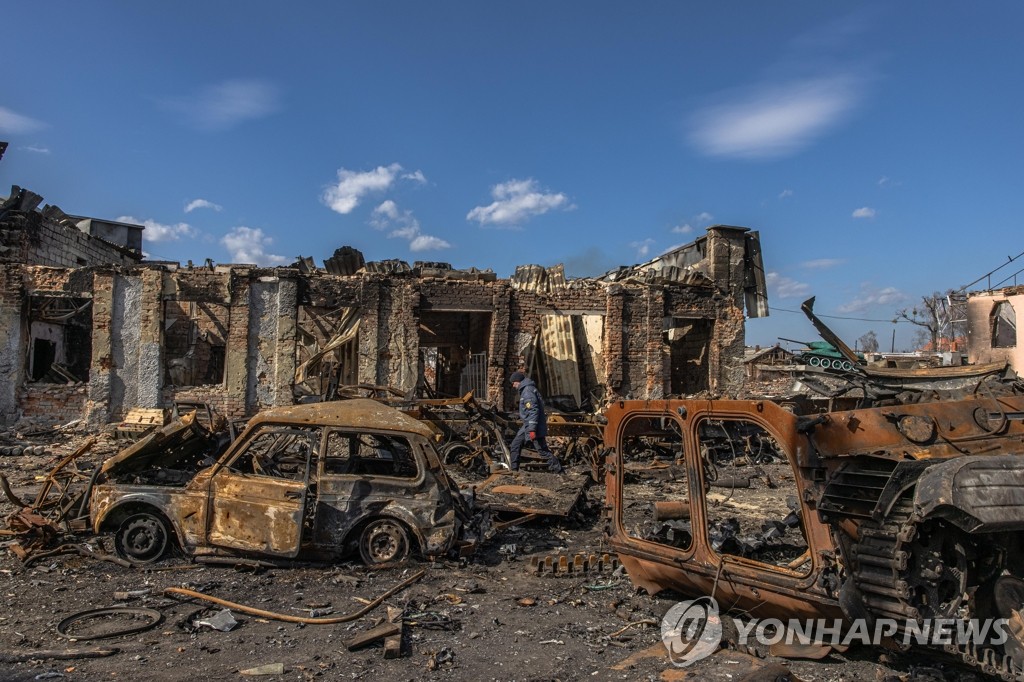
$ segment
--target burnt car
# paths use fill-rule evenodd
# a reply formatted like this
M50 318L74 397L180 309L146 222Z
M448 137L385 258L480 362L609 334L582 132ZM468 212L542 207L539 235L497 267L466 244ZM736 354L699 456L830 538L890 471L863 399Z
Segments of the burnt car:
M468 505L442 466L433 442L434 433L421 422L371 399L352 400L267 409L251 419L240 435L230 442L200 425L193 412L155 432L103 463L90 487L89 516L93 531L113 533L117 553L135 563L149 563L162 558L174 545L193 557L242 556L332 558L356 552L368 564L398 562L413 552L430 558L451 551L474 518Z
M652 593L670 589L692 596L711 595L724 610L741 611L756 619L836 619L851 627L856 622L876 623L883 619L899 623L892 640L904 644L924 622L1005 620L1006 641L923 642L984 673L1021 680L1024 645L1024 396L981 394L964 399L798 416L769 401L620 401L607 410L606 534L634 583Z

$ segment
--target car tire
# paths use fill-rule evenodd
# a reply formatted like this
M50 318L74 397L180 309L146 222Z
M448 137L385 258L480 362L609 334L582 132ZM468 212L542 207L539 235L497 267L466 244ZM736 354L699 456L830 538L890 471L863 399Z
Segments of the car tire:
M367 524L360 535L359 544L359 551L362 561L368 565L375 565L401 562L408 558L411 549L409 535L404 525L396 520L387 518L380 518Z
M117 554L135 564L148 564L157 561L167 553L170 545L171 534L167 523L161 515L151 512L140 512L126 518L115 533L114 542Z

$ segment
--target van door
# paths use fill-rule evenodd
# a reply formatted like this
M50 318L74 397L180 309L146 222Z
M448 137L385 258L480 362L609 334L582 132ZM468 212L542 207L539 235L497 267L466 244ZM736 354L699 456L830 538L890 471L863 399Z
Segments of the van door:
M210 478L210 510L207 535L209 544L284 557L295 557L300 550L312 451L318 450L320 437L319 429L267 425L254 433L232 458Z

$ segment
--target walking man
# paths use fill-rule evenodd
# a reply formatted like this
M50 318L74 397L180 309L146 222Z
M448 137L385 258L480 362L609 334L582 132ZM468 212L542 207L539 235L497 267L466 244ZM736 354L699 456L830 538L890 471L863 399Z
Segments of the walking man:
M534 382L518 370L510 376L510 382L519 392L519 413L523 423L510 445L510 469L514 471L519 469L519 462L522 446L526 440L532 441L534 448L548 462L548 470L554 473L561 473L563 469L560 462L546 446L546 417L542 398Z

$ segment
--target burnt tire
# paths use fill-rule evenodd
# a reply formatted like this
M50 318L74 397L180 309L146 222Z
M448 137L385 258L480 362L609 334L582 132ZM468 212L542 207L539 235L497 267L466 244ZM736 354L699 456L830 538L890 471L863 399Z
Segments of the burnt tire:
M408 558L411 549L410 540L408 532L403 524L393 519L381 518L367 524L360 535L359 544L359 551L362 561L367 565L375 565L401 562Z
M158 561L167 553L171 543L171 535L167 522L160 514L149 512L142 512L131 515L124 520L114 535L115 550L119 556L135 564L148 564Z

